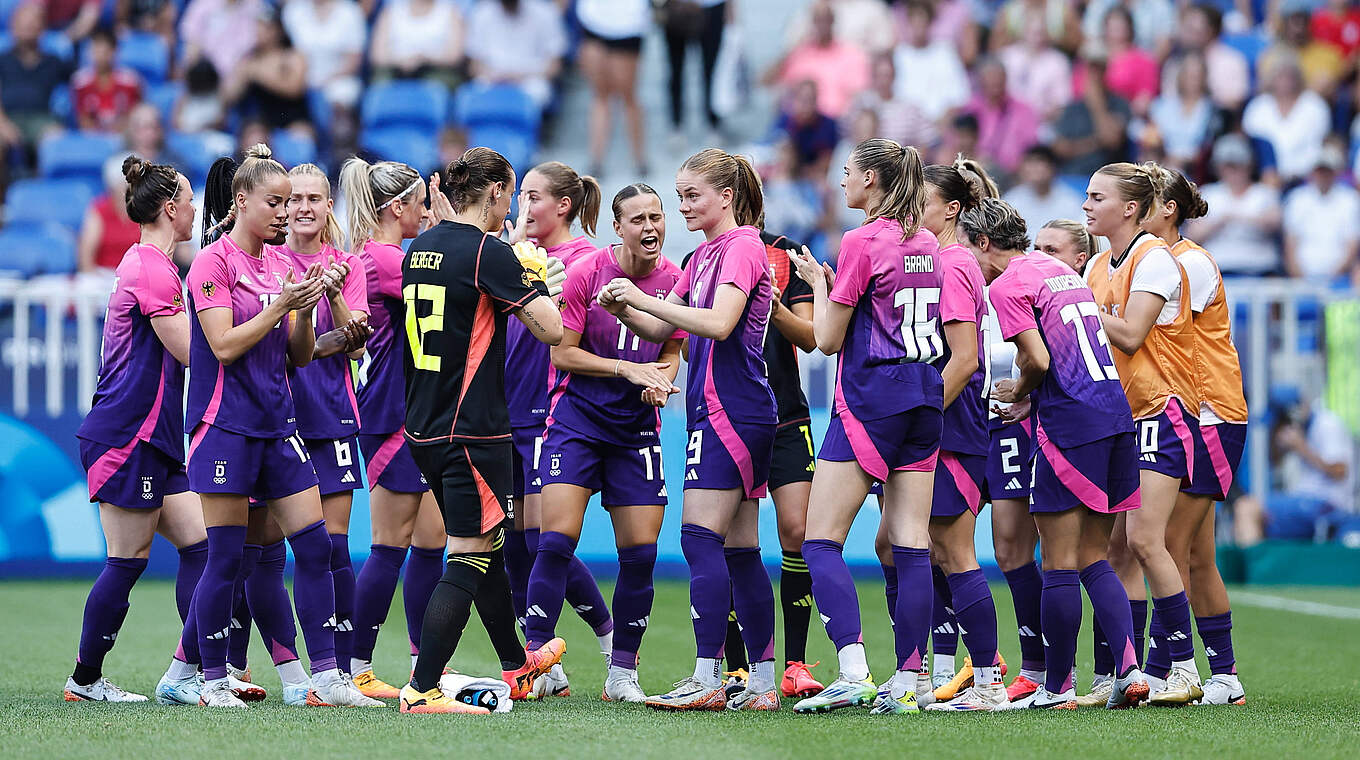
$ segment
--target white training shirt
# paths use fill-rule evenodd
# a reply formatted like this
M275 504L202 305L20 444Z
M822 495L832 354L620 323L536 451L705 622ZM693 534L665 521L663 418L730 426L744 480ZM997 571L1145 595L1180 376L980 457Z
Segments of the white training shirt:
M1157 248L1143 257L1137 264L1130 281L1130 292L1148 292L1164 298L1165 302L1156 321L1157 325L1167 325L1178 317L1181 282L1181 269L1173 255L1165 248ZM1113 273L1114 263L1113 257L1109 261Z
M1018 379L1019 371L1015 361L1017 353L1016 346L1002 338L1002 332L996 314L996 309L991 305L989 286L984 286L984 297L987 298L988 307L982 327L987 363L986 391L988 398L986 402L989 420L999 417L991 408L994 404L1007 409L1010 405L992 401L990 397L992 388L998 380L1009 378Z

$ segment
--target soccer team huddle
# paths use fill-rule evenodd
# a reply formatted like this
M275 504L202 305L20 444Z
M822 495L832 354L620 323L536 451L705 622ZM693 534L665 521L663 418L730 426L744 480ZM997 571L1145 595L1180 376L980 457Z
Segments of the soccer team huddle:
M477 146L428 179L403 163L347 160L338 181L348 209L342 225L324 172L309 164L286 170L263 145L213 164L206 189L201 250L182 284L169 252L196 233L191 186L174 167L127 158L127 210L143 234L121 261L105 324L102 365L92 409L78 433L92 502L98 502L110 556L89 597L67 700L145 701L102 675L156 531L180 549L175 595L184 630L153 696L159 704L240 707L267 694L251 681L246 645L257 627L291 705L386 707L409 713L505 713L516 700L569 694L556 625L565 602L594 630L606 670L601 698L667 710L778 710L785 699L801 714L864 706L873 714L1245 703L1232 654L1230 605L1214 559L1214 502L1226 495L1243 450L1247 413L1221 276L1211 255L1177 230L1207 210L1193 182L1156 164L1109 164L1090 177L1083 221L1055 220L1032 232L976 162L924 166L915 148L876 138L856 146L845 163L844 202L866 220L845 234L834 270L764 224L761 182L747 159L710 148L688 157L675 176L680 215L704 240L680 267L666 259L663 198L645 183L623 186L609 206L619 244L594 245L602 188L560 162L541 163L521 178L498 152ZM689 569L696 664L669 692L649 697L638 684L639 654L651 613L657 544L667 503L659 411L674 393L683 354L687 430L680 544ZM893 634L896 672L876 684L868 669L857 590L841 551L853 521L872 493L882 517L875 545ZM978 514L989 503L996 558L1013 596L1021 662L1000 658L996 609L973 546ZM594 493L611 518L619 561L612 604L574 552ZM825 438L815 447L796 351L838 355L834 400ZM371 660L403 569L410 679L381 680ZM771 495L781 544L782 676L775 657L775 592L759 551L758 501ZM499 678L461 674L448 667L474 608L502 664ZM369 487L372 549L356 578L347 537L353 492ZM823 687L805 660L813 604L837 652L837 675ZM1078 697L1074 667L1084 587L1094 612L1093 689ZM1202 681L1193 651L1196 628L1212 672ZM293 601L284 583L286 545L294 552ZM294 609L310 667L299 657Z

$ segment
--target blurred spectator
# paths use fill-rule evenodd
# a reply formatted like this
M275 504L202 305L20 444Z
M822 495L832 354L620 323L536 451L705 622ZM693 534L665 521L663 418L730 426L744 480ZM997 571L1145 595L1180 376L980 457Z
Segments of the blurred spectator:
M647 175L643 117L637 98L637 73L643 39L651 25L651 8L647 0L580 0L576 10L584 38L580 47L578 65L591 84L592 98L589 128L590 138L591 175L601 175L607 146L612 137L612 108L614 99L621 102L638 175Z
M1159 134L1167 157L1176 168L1187 169L1199 156L1211 136L1210 131L1216 116L1215 108L1210 100L1206 79L1206 61L1198 52L1184 55L1178 65L1174 87L1163 92L1150 106L1149 119Z
M971 89L967 74L953 43L931 39L931 25L935 12L929 4L914 0L906 4L903 41L894 49L894 61L897 71L904 73L896 79L898 96L914 104L931 119L938 120L948 112L963 105L967 100Z
M773 163L763 173L765 228L799 241L810 242L817 233L817 226L822 217L821 174L813 180L800 173L800 159L791 141L783 140L775 145Z
M437 145L438 161L432 172L443 172L449 163L461 157L468 148L467 136L463 129L456 126L446 126L440 132Z
M973 114L964 112L957 115L948 121L940 142L933 152L932 156L926 163L937 163L950 164L960 155L972 158L978 154L979 131L978 119Z
M1040 119L1031 107L1007 93L1006 68L995 57L980 60L977 71L977 92L962 111L972 114L978 121L978 156L1008 174L1016 169L1025 150L1036 143Z
M127 183L123 176L122 163L127 154L119 153L108 159L103 166L105 192L92 201L86 212L80 229L77 247L79 272L116 269L126 251L140 240L140 226L128 217L125 200Z
M896 41L893 18L884 0L829 0L834 13L834 37L838 42L854 47L872 55L891 50ZM785 31L786 47L792 48L811 36L815 22L817 4L813 3L801 10L790 19Z
M238 64L255 48L256 22L267 10L263 0L190 0L181 17L179 28L180 40L183 45L185 64L191 64L204 57L212 63L220 77L229 81Z
M1050 120L1072 99L1072 72L1068 58L1050 43L1050 32L1041 16L1029 16L1021 28L1022 34L1015 42L999 50L998 57L1005 67L1009 91L1012 96L1028 105L1041 119Z
M1252 179L1253 152L1249 141L1243 135L1231 134L1219 138L1213 149L1212 164L1220 181L1200 188L1201 195L1208 205L1208 215L1188 223L1185 234L1211 252L1224 275L1255 276L1273 274L1281 270L1278 238L1281 219L1280 195L1275 188Z
M483 82L512 84L521 88L541 107L546 107L552 96L552 81L559 71L567 43L560 10L548 0L478 0L469 15L466 30L466 52L473 78Z
M671 122L674 132L678 134L683 129L684 119L685 61L691 44L696 43L700 46L704 112L710 130L717 130L720 120L712 106L712 84L715 65L725 26L729 21L732 10L724 0L662 0L657 3L663 14L669 71L668 81Z
M1246 134L1272 143L1280 176L1287 182L1299 181L1315 166L1323 140L1329 132L1331 116L1327 103L1316 92L1306 91L1297 59L1280 57L1264 81L1265 90L1250 100L1244 112L1242 124Z
M1327 0L1326 5L1315 10L1311 17L1310 26L1313 38L1322 43L1333 47L1345 59L1351 59L1360 48L1360 8L1351 0Z
M781 111L774 128L792 144L797 159L799 170L806 176L823 177L832 151L838 143L838 127L836 121L818 109L818 86L813 80L805 80L794 87L785 110Z
M1301 70L1307 87L1325 97L1329 97L1343 78L1345 70L1345 60L1339 51L1330 45L1314 40L1310 27L1310 0L1282 0L1282 15L1279 25L1279 35L1273 43L1258 59L1256 65L1258 88L1263 84L1282 59L1295 61Z
M1131 37L1129 43L1150 52L1158 59L1165 58L1178 22L1178 14L1171 0L1092 0L1086 6L1082 22L1083 35L1087 43L1099 43L1107 37L1102 32L1106 29L1109 13L1117 7L1131 23ZM1112 51L1106 50L1106 55L1112 55Z
M173 119L175 130L186 133L195 133L205 130L220 130L226 117L219 91L220 80L217 71L209 60L201 59L189 67L185 75L185 92L176 102Z
M1222 14L1216 7L1209 5L1193 5L1183 13L1178 30L1175 53L1162 69L1162 89L1165 93L1174 89L1180 62L1187 56L1201 55L1205 66L1208 91L1214 103L1222 108L1237 109L1243 105L1249 93L1251 83L1249 66L1244 54L1221 41L1222 25Z
M992 25L989 43L991 49L997 51L1032 39L1033 32L1030 27L1036 23L1045 40L1070 53L1076 52L1082 41L1081 25L1073 4L1065 0L1008 0L1000 8Z
M265 12L253 23L255 46L248 57L228 75L222 89L222 100L229 106L240 104L241 110L262 120L271 128L295 127L310 130L310 117L307 99L308 61L293 45L278 16Z
M119 28L128 28L156 34L164 39L169 49L173 49L175 41L175 24L182 4L171 0L116 0L115 18Z
M1337 284L1338 280L1354 275L1360 249L1360 195L1351 187L1338 182L1338 173L1345 170L1345 157L1339 147L1330 144L1318 150L1308 183L1300 186L1287 195L1284 205L1284 267L1288 276L1308 279L1325 284Z
M1081 207L1085 198L1057 180L1058 159L1049 147L1037 144L1026 151L1018 172L1019 183L1004 194L1004 199L1022 216L1030 230L1037 230L1053 219L1081 219Z
M115 65L117 41L111 29L99 26L92 34L88 43L90 64L76 71L71 82L75 115L80 129L90 131L121 131L127 112L141 100L141 82L137 74L130 69Z
M459 83L458 67L462 63L464 23L461 13L453 0L389 0L379 13L373 34L370 57L375 79L434 77L453 88Z
M1160 86L1157 59L1134 43L1132 20L1128 10L1121 6L1116 5L1106 14L1103 25L1102 44L1097 48L1105 54L1105 82L1110 91L1126 100L1135 114L1143 115ZM1085 67L1078 67L1075 80L1075 87L1079 92L1084 86L1084 78L1090 75Z
M271 128L268 122L256 117L245 120L239 127L236 139L235 155L240 156L248 149L254 145L262 143L268 144L271 132Z
M287 0L283 5L281 20L293 45L306 59L307 86L320 91L327 102L344 116L356 108L363 87L359 75L367 39L367 27L364 15L355 0Z
M42 31L43 7L35 2L26 2L14 10L10 18L11 48L0 54L0 145L31 148L45 134L60 127L50 108L52 93L71 78L71 68L66 62L41 50L38 44Z
M1088 176L1106 164L1123 160L1126 130L1131 114L1128 102L1106 89L1103 62L1091 59L1085 63L1087 72L1081 96L1063 109L1054 126L1055 135L1052 146L1060 161L1060 174Z
M869 136L882 136L904 145L912 145L924 150L935 145L939 139L939 133L934 121L929 118L914 104L900 97L895 90L896 69L891 53L882 53L875 56L871 64L871 87L857 95L849 110L849 131L854 132L853 124L863 110L872 110L876 118L876 128ZM839 172L839 167L833 166L833 173ZM839 183L839 173L834 177Z
M44 9L44 25L46 29L63 31L73 42L79 42L91 33L98 23L103 4L101 0L38 0Z
M169 149L165 142L165 133L160 112L155 106L145 102L136 106L129 112L123 136L125 150L147 159L154 163L166 164L183 167L187 163L182 156ZM230 147L229 142L221 148L228 151Z
M865 89L870 81L868 60L863 52L855 45L839 41L834 36L835 15L831 5L824 0L820 0L812 6L811 32L803 41L791 48L779 62L767 72L766 81L791 88L806 80L814 81L817 86L819 111L834 119L842 118L855 94Z

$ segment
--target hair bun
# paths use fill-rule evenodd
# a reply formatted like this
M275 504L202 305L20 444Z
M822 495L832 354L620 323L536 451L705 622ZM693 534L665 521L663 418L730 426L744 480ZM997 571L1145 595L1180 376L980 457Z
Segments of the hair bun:
M258 143L248 148L244 153L244 158L249 159L253 158L258 159L268 159L272 158L272 151L265 143Z
M122 162L122 172L125 179L130 185L142 181L146 176L151 167L151 163L147 160L136 155L130 155Z

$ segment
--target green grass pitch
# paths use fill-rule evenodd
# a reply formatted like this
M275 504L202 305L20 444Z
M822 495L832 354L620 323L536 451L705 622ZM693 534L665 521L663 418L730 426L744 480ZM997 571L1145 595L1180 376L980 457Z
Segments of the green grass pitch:
M1247 706L1076 713L924 714L902 718L870 717L865 709L822 716L795 716L789 703L777 714L657 714L640 706L607 704L598 700L604 667L592 634L568 609L559 629L570 645L565 664L575 693L570 697L516 705L513 714L484 717L403 716L393 711L286 708L278 699L278 681L257 638L251 648L255 679L271 691L269 700L238 712L138 705L66 704L60 696L76 650L80 616L89 582L0 582L0 608L8 611L0 632L0 744L5 758L169 758L440 757L555 758L562 757L899 758L926 755L943 758L1342 758L1360 754L1360 678L1353 664L1360 653L1360 618L1280 612L1259 597L1234 609L1236 654L1249 699ZM132 611L104 668L123 687L150 695L170 656L178 625L169 582L147 580L134 589ZM693 643L684 583L658 583L656 606L641 654L642 684L651 693L662 691L692 670ZM870 660L878 676L891 674L891 637L879 587L866 583L860 588ZM376 671L384 679L399 683L408 670L404 624L399 599L378 644ZM490 674L498 667L475 615L453 664L465 672ZM1360 590L1253 589L1258 593L1360 609ZM1004 657L1019 662L1008 592L995 586ZM809 659L823 661L813 672L825 681L834 677L834 654L815 617ZM1091 667L1089 630L1080 643L1077 661L1085 688Z

